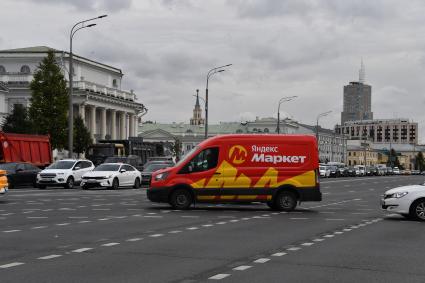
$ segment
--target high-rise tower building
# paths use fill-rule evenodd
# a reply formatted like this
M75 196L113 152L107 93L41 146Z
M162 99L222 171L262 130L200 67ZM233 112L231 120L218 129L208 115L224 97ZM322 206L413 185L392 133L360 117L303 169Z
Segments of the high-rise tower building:
M371 86L365 83L365 68L362 59L361 63L361 67L359 73L359 82L350 82L349 85L344 86L343 107L343 111L341 114L341 126L347 121L368 120L373 120L373 113L371 107Z
M202 110L200 106L199 99L199 90L197 89L196 99L196 103L193 112L193 116L190 120L190 124L193 125L203 125L205 124L205 120L202 117Z

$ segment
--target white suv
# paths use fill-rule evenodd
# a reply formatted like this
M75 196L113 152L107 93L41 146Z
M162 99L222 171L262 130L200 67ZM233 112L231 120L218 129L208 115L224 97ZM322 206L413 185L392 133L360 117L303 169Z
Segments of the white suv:
M400 187L389 190L385 192L381 201L382 208L390 212L397 213L402 215L408 217L418 220L425 221L425 183L418 185L412 185Z
M93 170L95 167L91 161L85 160L66 159L55 162L48 167L40 172L37 176L37 185L41 190L47 186L63 186L68 189L74 188L75 184L79 184L82 180L82 176L86 173Z

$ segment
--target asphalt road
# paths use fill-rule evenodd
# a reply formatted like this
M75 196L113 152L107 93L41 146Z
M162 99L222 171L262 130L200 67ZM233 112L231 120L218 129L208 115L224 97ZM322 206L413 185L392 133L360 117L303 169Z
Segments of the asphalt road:
M19 189L11 190L6 200L0 200L0 282L209 282L213 281L236 282L425 282L425 248L424 223L406 220L401 216L389 214L380 210L379 203L380 197L385 190L401 185L416 184L425 180L424 176L394 176L390 177L378 177L327 179L322 181L321 188L324 198L322 202L304 203L294 212L288 213L273 212L263 204L243 205L199 205L191 211L174 211L167 205L150 203L146 198L145 189L124 189L117 191L95 190L90 191L55 189L44 190L30 189Z

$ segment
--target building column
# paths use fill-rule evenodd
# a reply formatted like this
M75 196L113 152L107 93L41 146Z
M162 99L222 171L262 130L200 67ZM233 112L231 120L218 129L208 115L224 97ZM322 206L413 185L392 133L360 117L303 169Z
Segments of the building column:
M111 132L111 139L114 140L116 139L116 135L117 131L116 126L116 110L111 109L111 125L112 123Z
M120 115L120 139L125 139L126 133L126 112L121 112Z
M106 115L106 108L102 108L101 111L101 137L99 138L104 139L105 139L105 137L107 132Z
M128 134L129 138L130 136L134 136L134 118L133 120L134 114L130 114L128 115L129 117L129 129Z
M133 136L138 136L138 118L137 114L133 116L134 125L133 129L134 128Z
M80 105L79 106L79 114L83 121L84 125L86 124L85 117L85 106L86 105L82 104Z
M96 127L96 106L92 105L94 106L91 106L91 121L90 119L91 125L90 129L91 133L92 140L95 141Z

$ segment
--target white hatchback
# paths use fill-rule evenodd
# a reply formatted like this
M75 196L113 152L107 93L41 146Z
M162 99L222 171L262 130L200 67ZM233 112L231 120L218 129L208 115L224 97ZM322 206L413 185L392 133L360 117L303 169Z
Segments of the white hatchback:
M387 211L400 214L406 217L412 218L418 220L425 221L425 182L424 184L414 185L405 186L392 189L385 192L381 201L381 207Z
M85 189L97 187L104 187L112 189L117 189L120 187L132 187L138 189L141 183L141 172L132 166L128 164L122 163L104 163L95 168L94 170L83 175L81 185L82 189Z

